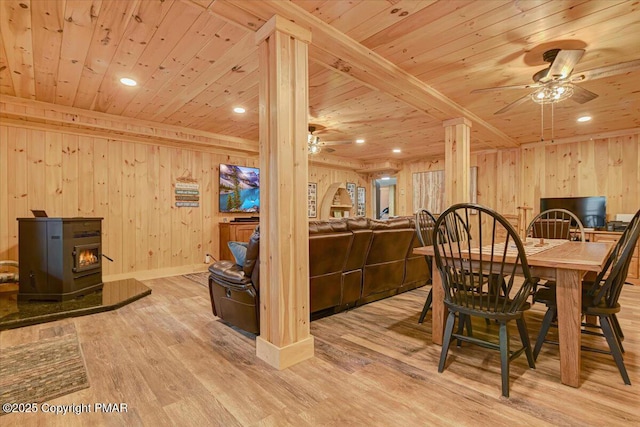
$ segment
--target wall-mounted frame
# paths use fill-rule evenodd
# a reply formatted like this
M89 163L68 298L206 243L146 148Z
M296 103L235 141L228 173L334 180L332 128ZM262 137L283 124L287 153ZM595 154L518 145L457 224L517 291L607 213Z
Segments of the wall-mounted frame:
M446 209L445 202L445 174L443 169L436 171L421 172L413 174L413 212L423 208L434 214L440 214ZM469 185L470 195L469 201L477 204L477 188L478 166L470 167L470 181Z
M313 182L308 182L308 218L317 218L317 183Z
M347 182L346 184L346 188L351 200L352 206L353 207L357 206L356 205L356 185L355 183Z
M365 216L366 214L366 189L363 187L357 187L357 203L356 216Z

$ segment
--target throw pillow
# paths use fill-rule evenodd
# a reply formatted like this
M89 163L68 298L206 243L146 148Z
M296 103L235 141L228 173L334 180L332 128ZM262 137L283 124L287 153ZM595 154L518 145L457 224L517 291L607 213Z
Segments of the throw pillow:
M240 266L244 266L246 255L248 243L244 242L229 241L227 244L229 248L235 259L236 264Z

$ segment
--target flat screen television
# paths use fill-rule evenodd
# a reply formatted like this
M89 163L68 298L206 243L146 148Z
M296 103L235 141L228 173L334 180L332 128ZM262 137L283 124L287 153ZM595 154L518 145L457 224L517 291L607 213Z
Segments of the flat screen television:
M604 227L606 224L606 196L596 196L594 197L576 197L554 198L540 198L540 211L559 208L568 210L575 214L581 221L584 227L594 228L597 227Z
M259 168L248 167L228 164L220 164L219 171L219 211L226 213L258 213L260 206L260 196L259 192L260 182Z

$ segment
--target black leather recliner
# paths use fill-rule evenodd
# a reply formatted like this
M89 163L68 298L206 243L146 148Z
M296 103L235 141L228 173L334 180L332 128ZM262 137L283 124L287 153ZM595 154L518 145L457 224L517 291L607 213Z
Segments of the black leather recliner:
M260 285L259 262L259 242L260 238L259 227L256 228L248 243L245 263L243 268L232 261L225 260L217 261L209 267L209 288L213 314L231 324L251 333L259 334L259 289Z

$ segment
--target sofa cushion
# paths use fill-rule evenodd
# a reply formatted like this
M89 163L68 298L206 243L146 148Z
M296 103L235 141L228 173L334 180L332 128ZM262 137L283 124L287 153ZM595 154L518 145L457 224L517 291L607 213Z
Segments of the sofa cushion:
M413 217L398 217L396 218L392 218L388 220L370 220L370 228L373 230L398 229L407 228L414 228L414 222Z
M356 217L354 218L349 218L345 220L347 227L351 231L362 230L366 230L370 229L370 222L369 218L365 217Z
M347 225L344 219L340 220L322 221L309 221L309 235L327 233L344 232L348 231Z

